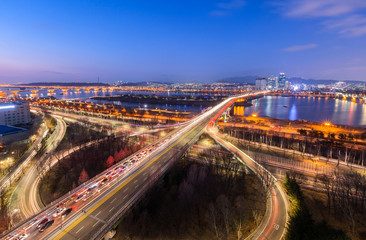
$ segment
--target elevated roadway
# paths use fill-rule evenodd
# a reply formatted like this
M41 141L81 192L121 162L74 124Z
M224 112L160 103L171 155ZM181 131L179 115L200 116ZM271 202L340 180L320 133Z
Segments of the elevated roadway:
M267 188L268 198L266 211L263 219L261 223L246 239L249 240L259 239L257 240L278 239L283 239L286 229L288 219L289 205L287 197L279 181L268 171L249 156L232 144L219 137L216 131L212 127L208 129L209 134L222 146L230 151L238 157L239 161L246 165L254 173L263 180L263 185Z
M61 118L56 118L57 123L54 131L48 139L47 139L45 147L40 158L36 160L32 166L26 172L14 189L10 197L11 209L16 209L16 212L22 216L20 218L29 217L38 212L44 206L38 197L33 200L29 199L30 193L36 189L35 187L39 178L39 169L36 167L41 165L48 166L47 162L50 158L52 154L58 146L65 134L66 130L66 124Z
M209 122L220 114L234 103L237 98L229 98L216 106L195 118L187 125L174 131L163 139L153 145L143 149L129 158L107 170L48 206L37 215L29 219L11 232L5 237L16 236L23 233L28 234L30 239L100 239L113 225L141 196L184 152L189 146L193 144L203 131ZM54 220L54 223L42 233L35 229L35 225L46 216ZM52 215L61 204L69 208L73 208L72 213L65 217L52 217ZM129 161L128 167L121 173L112 178L111 175L115 175L115 171ZM81 192L85 193L92 186L96 186L97 193L84 196ZM78 201L78 197L83 198L88 198L84 201ZM106 180L108 184L99 184ZM240 97L246 97L251 95L247 94Z
M40 126L41 131L37 138L34 142L19 160L16 165L13 166L9 172L0 179L0 191L4 190L8 187L21 175L35 155L37 154L39 146L46 133L47 129L45 125L46 124L41 124L41 128Z

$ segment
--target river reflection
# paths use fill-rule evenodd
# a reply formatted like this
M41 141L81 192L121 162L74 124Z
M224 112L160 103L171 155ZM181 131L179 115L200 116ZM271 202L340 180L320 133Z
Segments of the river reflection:
M291 119L289 120L303 119L316 122L320 122L329 121L336 124L366 127L366 106L363 101L361 102L357 101L355 102L329 98L301 97L291 97L269 96L251 101L254 106L246 107L243 115L248 116L255 113L260 117L269 117L281 119Z

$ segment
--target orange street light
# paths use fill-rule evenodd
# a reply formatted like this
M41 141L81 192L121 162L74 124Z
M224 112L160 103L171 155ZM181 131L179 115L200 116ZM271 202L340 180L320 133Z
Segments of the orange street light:
M326 126L330 126L332 124L329 122L325 122L324 125Z
M257 114L252 114L252 117L257 117Z

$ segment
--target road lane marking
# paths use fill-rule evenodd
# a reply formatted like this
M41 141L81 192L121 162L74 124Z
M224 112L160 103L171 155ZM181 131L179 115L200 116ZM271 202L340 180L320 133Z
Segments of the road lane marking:
M110 212L115 208L113 207L108 211Z
M110 202L112 203L117 199L115 198Z
M98 220L92 227L94 228L99 222Z
M91 208L87 213L90 214L93 212L103 204L111 197L119 191L124 187L136 177L144 171L159 159L165 154L183 140L180 139L183 139L193 132L200 124L194 127L189 131L181 137L173 144L169 147L163 152L156 157L150 162L146 165L140 170L133 175L118 187L111 192L102 200ZM60 239L81 222L86 218L85 214L75 221L68 226L65 230L57 235L54 239L56 240ZM125 192L127 189L123 191Z
M124 193L130 188L128 187L126 187L123 192Z
M101 212L100 210L95 216L98 216Z
M82 230L84 227L83 225L76 233L77 235L78 233L78 232Z

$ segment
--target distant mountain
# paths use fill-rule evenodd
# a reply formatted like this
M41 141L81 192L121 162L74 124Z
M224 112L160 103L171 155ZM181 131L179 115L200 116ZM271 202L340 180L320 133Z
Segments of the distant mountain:
M109 84L103 83L97 83L79 82L34 82L36 83L21 84L17 84L20 85L37 86L74 86L78 87L89 86L109 86Z
M293 84L300 84L315 85L322 84L326 85L333 84L339 82L345 82L348 84L358 84L365 83L364 81L346 80L342 81L338 80L329 80L323 79L319 80L311 79L307 79L296 77L291 77L293 78L288 78L288 82L289 81Z
M225 78L217 81L215 82L224 83L244 83L255 84L255 80L260 77L258 76L246 76L242 77L231 77Z
M286 79L289 81L293 84L300 84L315 85L322 84L326 85L333 84L337 82L342 82L339 80L329 80L323 79L319 80L313 79L306 79L298 77L291 77ZM224 83L242 83L255 84L255 80L261 77L257 76L246 76L242 77L232 77L224 78L220 80L219 80L215 82ZM365 83L364 81L346 80L343 81L349 84L358 84Z

